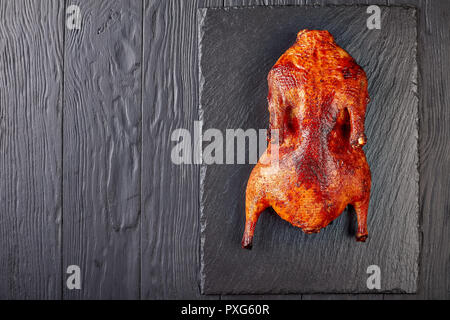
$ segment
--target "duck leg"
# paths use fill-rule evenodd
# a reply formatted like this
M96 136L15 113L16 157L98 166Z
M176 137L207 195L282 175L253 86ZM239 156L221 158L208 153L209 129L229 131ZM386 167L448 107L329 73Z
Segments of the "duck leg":
M367 222L367 216L369 204L369 199L370 195L368 193L367 196L364 200L354 203L353 205L356 212L358 229L357 230L356 236L356 240L360 242L365 242L368 237Z
M250 179L247 189L246 196L246 220L245 229L241 244L242 248L251 250L255 228L260 215L263 211L269 207L269 206L265 198L265 192L259 188L259 184L255 183L254 179Z

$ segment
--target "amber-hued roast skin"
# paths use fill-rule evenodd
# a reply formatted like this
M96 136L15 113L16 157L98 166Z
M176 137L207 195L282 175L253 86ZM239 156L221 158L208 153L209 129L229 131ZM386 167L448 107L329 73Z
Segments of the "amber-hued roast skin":
M242 244L242 248L251 248L256 223L262 211L271 206L282 219L300 228L306 233L317 233L340 215L349 203L355 208L358 222L357 241L365 241L368 235L366 219L369 203L371 184L371 173L362 147L366 142L364 127L366 107L369 100L365 73L349 54L337 45L329 31L303 30L298 33L296 43L281 56L268 75L268 102L270 115L269 146L251 173L246 190L246 224ZM276 149L279 149L278 164L273 160Z

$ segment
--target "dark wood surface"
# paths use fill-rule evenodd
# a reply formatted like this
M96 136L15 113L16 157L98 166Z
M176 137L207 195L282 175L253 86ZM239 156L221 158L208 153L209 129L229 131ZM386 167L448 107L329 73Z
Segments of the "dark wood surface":
M198 94L197 63L197 4L192 1L174 1L156 0L146 2L144 20L144 62L142 155L143 170L142 177L142 299L189 298L200 298L198 286L199 234L198 214L199 210L199 171L196 166L188 165L178 166L171 163L171 135L174 130L182 128L192 131L197 114Z
M106 1L90 0L70 3L79 5L82 9L82 26L80 30L67 30L65 41L65 75L63 143L63 265L77 265L81 268L83 282L87 285L81 290L64 290L64 298L103 299L136 299L140 297L140 231L141 125L142 17L142 2L134 0Z
M170 163L170 133L175 128L183 127L192 130L194 120L198 120L197 35L197 8L208 6L302 4L367 4L367 1L338 0L330 1L264 0L256 1L144 0L124 1L79 1L85 26L79 31L68 31L64 26L66 0L51 0L43 2L7 0L0 3L0 241L0 298L84 299L89 298L197 299L221 297L202 297L199 290L200 242L199 207L199 168L192 166L175 167ZM448 60L450 19L450 3L446 1L368 1L372 4L397 5L412 4L418 8L419 128L421 254L418 292L414 295L331 295L247 296L238 298L291 298L295 299L360 298L387 299L450 298L449 255L450 226L449 221L450 192L448 181L450 146L450 108ZM65 290L66 269L69 264L81 265L84 286L79 293Z
M61 221L61 192L62 172L61 135L63 96L63 19L64 7L61 1L20 1L0 1L0 299L61 299L62 276L61 271Z

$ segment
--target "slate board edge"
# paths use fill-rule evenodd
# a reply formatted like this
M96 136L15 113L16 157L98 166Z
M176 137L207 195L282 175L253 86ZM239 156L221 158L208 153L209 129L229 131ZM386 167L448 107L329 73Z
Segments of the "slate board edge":
M416 201L417 231L419 245L415 263L417 270L415 281L414 280L415 286L412 291L406 293L418 293L419 284L419 280L421 276L421 262L423 243L422 219L420 193L420 117L419 117L421 97L421 87L419 47L419 28L418 9L416 6L412 6L408 9L413 12L413 18L415 22L415 30L416 36L414 48L414 54L413 54L415 62L412 79L411 88L413 91L415 99L415 123L414 123L416 135L416 159L415 164L416 170L415 174L416 196L415 195Z
M206 173L207 167L205 164L201 164L199 172L199 199L198 197L199 204L200 216L199 220L200 224L200 263L199 282L200 292L202 295L206 294L204 288L205 286L206 276L204 272L204 247L206 224L206 217L204 213L204 209L202 203L204 188L204 181L206 177ZM205 80L203 75L201 66L202 56L202 43L203 35L202 28L205 17L208 9L204 8L199 8L197 14L197 22L198 30L197 28L198 44L198 70L199 84L198 91L199 103L198 107L199 121L203 121L202 93Z

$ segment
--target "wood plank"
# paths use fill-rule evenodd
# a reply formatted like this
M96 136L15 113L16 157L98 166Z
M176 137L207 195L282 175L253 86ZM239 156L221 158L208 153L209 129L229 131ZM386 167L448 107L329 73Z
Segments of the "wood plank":
M61 1L0 1L0 179L0 280L0 299L57 299L61 297L61 180L61 123L63 63L63 9Z
M175 1L151 0L145 2L144 25L145 34L144 49L144 74L142 158L146 168L142 173L142 299L192 299L207 298L200 296L198 279L199 259L199 167L192 165L176 165L171 162L171 149L175 146L171 141L171 133L181 127L193 132L194 121L198 119L198 93L197 22L198 1ZM208 5L203 1L200 5Z
M80 6L82 18L81 30L66 31L65 58L66 63L65 78L64 141L64 191L63 206L64 268L71 264L80 266L82 274L82 290L64 291L64 299L136 299L140 297L140 176L141 172L140 157L142 16L142 0L101 1L87 0L70 2Z
M416 299L450 299L450 234L450 225L448 217L450 204L450 192L448 174L450 170L450 142L448 138L450 134L450 93L448 89L450 85L450 72L448 62L448 53L450 49L450 22L447 15L450 9L450 1L421 1L419 43L420 76L419 80L420 108L420 138L419 143L420 149L420 199L422 219L421 224L422 245L420 271L421 278L419 282L420 288ZM403 297L386 295L385 299L397 299Z
M369 91L374 98L367 116L367 133L371 142L366 151L373 170L374 187L372 191L372 207L369 221L372 237L363 250L347 233L347 216L343 217L328 231L313 237L288 229L272 215L263 215L260 236L269 238L251 253L241 253L238 244L242 233L233 212L243 212L241 198L246 181L238 179L248 175L249 166L207 166L202 207L206 221L203 235L204 251L202 279L206 293L272 293L309 292L370 292L365 285L367 267L375 262L381 266L383 277L383 290L412 292L416 290L418 247L417 217L418 213L417 198L417 129L415 120L417 116L417 97L415 93L415 10L405 8L382 8L388 36L383 39L380 32L367 30L365 7L318 8L308 8L213 10L207 12L208 21L204 22L202 44L201 63L204 80L201 102L204 113L205 128L263 128L267 122L264 99L264 86L256 86L255 83L263 83L268 69L273 63L273 55L278 57L286 48L279 44L273 44L274 39L290 44L285 38L289 32L294 35L303 26L329 29L369 74ZM242 50L240 45L229 46L229 43L239 44L252 43L252 47ZM268 24L266 29L257 26L258 19ZM295 266L303 268L301 272L289 273ZM299 241L302 247L286 246ZM363 53L360 48L370 48L370 54ZM406 60L396 61L398 56L408 56ZM392 179L392 172L386 169L394 169L397 179ZM268 49L261 41L275 45ZM396 192L383 192L387 186ZM228 177L240 180L235 185ZM258 54L261 62L257 64L254 60ZM289 18L294 10L299 16ZM391 137L388 145L384 136ZM238 69L236 63L247 67ZM226 70L240 70L238 74ZM292 30L285 32L288 25ZM386 51L385 47L396 49ZM398 81L393 81L394 73ZM224 117L223 110L228 110Z

